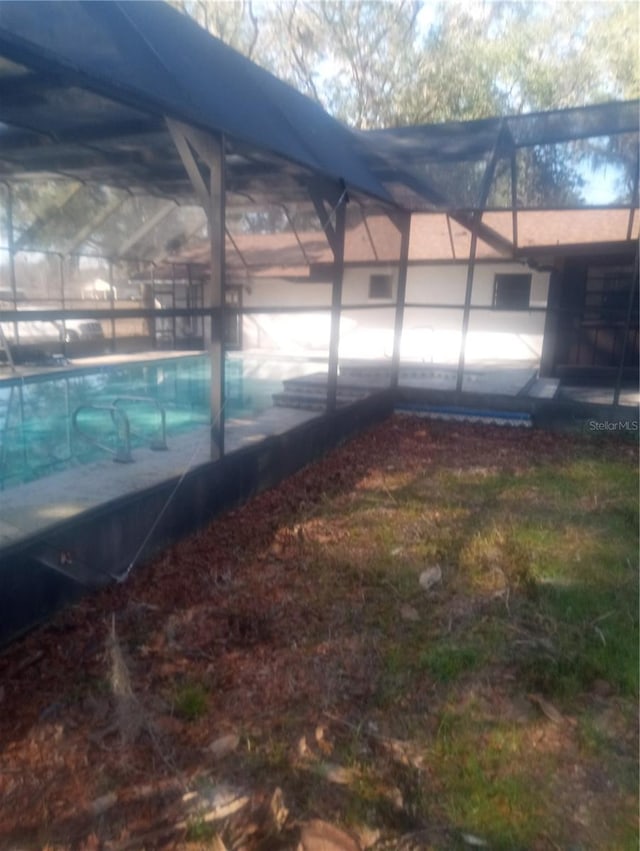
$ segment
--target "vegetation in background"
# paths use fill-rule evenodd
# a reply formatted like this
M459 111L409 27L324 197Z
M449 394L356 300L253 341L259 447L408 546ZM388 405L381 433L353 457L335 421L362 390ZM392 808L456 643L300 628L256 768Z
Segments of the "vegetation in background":
M640 11L634 2L494 2L470 4L456 0L441 2L358 0L290 0L262 3L245 0L175 0L174 5L191 15L215 35L322 104L332 114L360 129L478 118L634 98L640 96L640 60L637 49Z
M475 119L580 106L640 97L640 55L637 49L640 26L640 7L634 2L505 2L469 3L456 0L423 3L418 0L277 0L267 3L244 0L172 0L175 5L221 39L313 99L346 124L362 130ZM616 192L620 204L631 201L637 167L637 151L632 139L608 137L565 145L541 145L518 152L518 204L527 206L574 205L582 200L586 174L592 170ZM458 162L452 172L439 162L428 173L455 206L472 206L478 201L467 185L479 181L487 162ZM490 203L511 204L510 162L500 163Z

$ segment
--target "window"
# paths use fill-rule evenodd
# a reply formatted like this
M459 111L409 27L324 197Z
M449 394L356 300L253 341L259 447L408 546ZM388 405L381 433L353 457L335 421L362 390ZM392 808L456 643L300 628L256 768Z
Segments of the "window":
M532 274L496 274L494 280L493 307L497 309L510 310L524 310L529 309L531 284Z
M392 299L392 276L383 274L371 274L369 281L369 299Z

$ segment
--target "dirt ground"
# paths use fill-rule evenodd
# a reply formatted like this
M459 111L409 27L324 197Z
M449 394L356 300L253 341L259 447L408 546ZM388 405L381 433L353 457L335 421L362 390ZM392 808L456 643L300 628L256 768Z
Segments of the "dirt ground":
M367 615L362 582L351 581L349 554L363 539L348 525L356 500L375 498L379 518L392 514L399 498L394 483L405 477L490 469L508 478L531 466L560 464L585 438L534 431L394 417L337 450L134 571L127 582L92 595L0 653L0 849L304 848L309 849L505 847L453 829L450 815L429 803L419 812L417 785L437 798L439 780L409 747L403 718L424 718L423 736L441 735L446 702L453 699L434 682L404 680L404 694L385 692L376 612L397 592L379 576L373 614ZM620 789L585 760L571 720L556 724L554 702L515 690L510 664L498 662L468 675L455 693L461 702L470 694L483 710L529 724L531 748L559 754L565 773L554 819L566 819L572 831L543 826L528 847L544 849L608 847L589 814L620 806ZM638 737L620 696L599 681L585 698L596 703L625 760L636 761ZM468 617L465 597L453 593L437 596L437 622L443 633ZM387 766L374 792L362 768L369 754ZM636 465L636 446L622 443L605 448L614 457ZM420 606L402 597L399 629L409 629Z

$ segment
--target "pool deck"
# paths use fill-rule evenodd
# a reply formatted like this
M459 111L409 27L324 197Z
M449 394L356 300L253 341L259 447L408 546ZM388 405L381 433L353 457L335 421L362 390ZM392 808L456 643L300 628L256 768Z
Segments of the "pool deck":
M90 463L31 482L12 487L0 493L0 548L12 546L44 532L58 523L69 520L87 511L126 495L183 475L191 469L210 460L210 428L203 426L182 435L168 438L169 451L153 451L149 449L136 449L133 454L134 462L126 464L118 463L108 460ZM280 408L270 408L254 419L231 419L226 423L225 440L227 453L255 444L270 436L282 434L315 417L313 412Z
M559 397L585 403L613 404L613 387L583 386L571 386L556 379L537 379L537 363L517 365L501 364L469 364L466 369L463 386L464 391L545 398ZM49 376L61 376L113 366L146 363L202 356L205 352L190 350L155 350L135 353L105 354L66 361L59 365L17 365L13 371L7 364L0 364L0 385L22 379L32 379ZM456 368L447 364L421 364L403 363L400 368L403 386L439 390L454 390L456 385ZM341 384L358 385L366 392L388 386L389 361L352 361L341 359ZM282 360L296 363L298 357L251 350L231 354L252 359ZM619 404L637 407L640 403L640 390L636 388L623 387ZM326 383L326 374L305 375L295 378L300 383ZM352 364L357 364L356 372L365 373L359 377L353 374Z
M46 364L17 364L13 369L6 363L0 364L0 385L4 382L14 382L18 379L27 379L45 377L57 377L80 372L93 371L97 368L136 364L203 356L203 351L157 350L137 353L103 354L96 356L73 359L63 359L60 363L50 362Z
M200 426L185 434L169 438L169 451L134 450L134 463L124 464L106 460L86 464L27 483L14 486L0 492L0 550L19 544L83 513L124 496L181 476L190 470L210 460L210 431L208 426ZM226 453L258 443L269 436L280 435L318 416L326 396L326 374L315 374L284 381L285 394L289 391L290 400L283 398L280 406L271 408L253 419L228 419L225 430ZM465 379L465 390L483 393L500 393L513 396L553 398L558 390L558 381L536 378L536 372L530 366L508 369L494 368L469 369ZM169 359L193 357L202 353L190 351L154 351L135 354L118 354L89 358L54 366L22 366L13 371L6 367L0 370L0 388L3 381L65 374L119 364L148 363ZM388 375L378 373L380 364L359 362L355 370L344 364L344 373L340 380L340 392L356 399L388 385ZM446 391L455 388L455 368L434 365L413 367L404 365L403 384ZM560 391L565 398L611 404L613 390L600 388L567 388ZM638 390L625 390L620 403L637 406L639 398ZM306 405L310 397L314 405Z

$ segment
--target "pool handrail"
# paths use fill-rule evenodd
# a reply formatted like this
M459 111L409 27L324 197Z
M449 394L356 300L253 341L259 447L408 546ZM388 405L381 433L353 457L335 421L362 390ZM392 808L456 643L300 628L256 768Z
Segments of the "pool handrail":
M131 451L131 437L129 420L125 412L113 404L104 405L88 403L78 406L74 411L72 417L72 425L74 430L84 439L96 447L113 455L114 462L123 463L130 463L134 460ZM78 423L78 415L85 410L100 410L109 412L115 429L117 444L115 450L86 433ZM120 440L120 431L118 427L118 419L122 427L123 440Z
M0 490L4 490L5 472L7 461L7 435L9 431L9 425L15 386L12 384L9 388L9 396L6 402L4 416L2 424L0 439Z
M160 426L159 437L154 438L150 443L150 448L155 451L163 451L168 450L166 438L166 412L164 407L154 397L127 395L116 397L112 404L117 408L120 403L128 402L149 404L156 408L160 416Z

